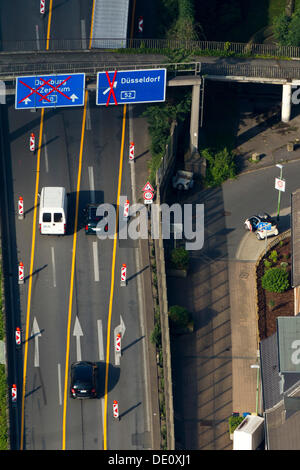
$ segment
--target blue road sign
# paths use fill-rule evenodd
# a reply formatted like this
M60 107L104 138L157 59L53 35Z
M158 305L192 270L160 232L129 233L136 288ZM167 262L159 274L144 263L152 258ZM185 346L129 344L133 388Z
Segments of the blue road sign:
M258 230L271 230L271 223L264 222L260 222L257 227Z
M98 72L97 77L97 88L96 105L107 105L127 104L140 103L161 102L165 101L166 83L166 69L149 69L147 70L140 70L114 71Z
M85 73L78 73L76 74L41 75L33 76L17 77L16 82L15 109L20 109L39 108L73 106L84 106Z

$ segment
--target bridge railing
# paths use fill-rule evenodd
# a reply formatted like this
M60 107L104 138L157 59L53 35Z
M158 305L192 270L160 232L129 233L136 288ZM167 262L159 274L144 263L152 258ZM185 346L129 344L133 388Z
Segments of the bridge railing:
M122 48L143 50L147 49L157 52L168 49L182 49L199 54L204 53L210 55L228 55L265 56L295 58L300 58L300 47L292 46L283 46L271 44L261 44L243 43L212 41L196 41L173 39L165 39L137 38L133 39L115 38L93 38L93 45L101 49L118 49ZM47 41L45 38L38 38L40 39L28 40L0 41L0 51L15 52L25 51L23 52L46 50ZM49 38L48 46L50 51L87 50L89 43L89 38L61 39L55 39Z

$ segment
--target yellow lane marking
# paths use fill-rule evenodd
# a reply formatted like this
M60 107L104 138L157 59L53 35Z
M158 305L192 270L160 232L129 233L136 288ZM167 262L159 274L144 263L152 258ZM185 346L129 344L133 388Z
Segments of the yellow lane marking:
M105 387L104 418L104 450L107 450L107 405L108 383L109 360L110 346L111 323L113 296L114 289L115 271L116 252L117 242L118 222L119 204L121 187L122 177L123 160L124 148L125 130L126 116L126 105L125 103L123 110L122 134L120 154L118 186L117 197L116 225L116 229L114 237L113 254L112 260L111 277L110 299L109 304L108 322L107 329L107 337L106 360L105 383Z
M93 0L92 14L91 23L90 36L89 45L89 49L91 49L92 39L93 30L94 14L95 4L95 0Z
M80 186L82 166L83 148L85 129L86 114L87 106L88 92L86 89L85 93L85 97L83 117L82 124L81 137L79 157L79 163L77 180L76 197L75 221L74 226L73 244L72 255L71 277L70 284L69 305L68 314L67 337L66 351L65 368L64 396L63 411L63 423L62 450L65 450L66 446L66 418L67 396L68 376L69 360L70 338L70 334L72 311L73 294L74 282L75 264L76 250L77 239L78 217L79 200Z
M47 33L46 50L50 49L49 48L50 33L50 29L52 13L52 6L53 0L50 0L49 7L49 13L48 22Z

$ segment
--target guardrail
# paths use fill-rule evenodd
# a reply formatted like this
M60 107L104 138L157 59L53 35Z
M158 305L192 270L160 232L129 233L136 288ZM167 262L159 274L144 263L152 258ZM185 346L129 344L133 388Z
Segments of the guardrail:
M256 55L295 58L300 58L300 47L292 46L283 46L271 44L261 44L243 43L212 41L197 41L174 39L167 39L135 38L131 39L121 38L93 38L93 44L100 48L107 49L119 49L120 47L130 49L149 49L159 51L163 49L183 49L189 51L204 51L213 55L231 55L247 55L254 56ZM45 50L47 41L44 37L33 40L9 40L0 41L0 50L8 52ZM72 50L86 50L90 39L88 38L62 39L54 39L50 38L48 42L50 51L57 50L65 51Z

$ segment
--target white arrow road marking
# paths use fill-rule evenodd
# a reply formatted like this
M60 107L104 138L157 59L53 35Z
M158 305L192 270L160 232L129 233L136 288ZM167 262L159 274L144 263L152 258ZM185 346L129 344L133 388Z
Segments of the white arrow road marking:
M34 317L32 331L31 335L34 337L35 346L34 357L34 367L39 367L39 355L38 338L41 337L41 333L37 322L36 317Z
M74 328L73 332L73 336L77 337L76 338L76 345L77 357L77 361L81 361L81 349L80 340L80 336L83 336L83 333L77 316L76 316Z
M111 88L112 87L109 87L103 91L103 95L107 94L109 92ZM113 85L113 88L116 88L117 85L117 81L115 81Z

